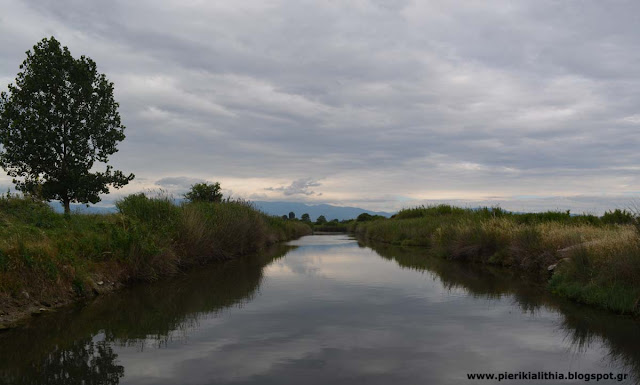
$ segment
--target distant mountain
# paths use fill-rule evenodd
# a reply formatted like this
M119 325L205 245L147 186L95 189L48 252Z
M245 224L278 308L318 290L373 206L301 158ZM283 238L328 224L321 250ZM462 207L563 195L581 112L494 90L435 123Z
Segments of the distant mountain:
M91 205L87 206L83 204L70 204L70 208L73 213L77 212L85 214L105 214L118 212L115 206L99 206ZM63 213L63 208L60 202L54 201L49 203L55 212Z
M327 204L320 204L314 205L292 202L277 202L253 201L254 206L258 209L268 214L277 216L288 215L292 210L299 219L304 213L308 213L314 222L320 215L324 215L327 220L337 219L340 220L352 219L363 213L367 213L371 215L378 215L390 217L393 213L385 212L377 212L355 207L334 206ZM72 212L78 212L86 214L104 214L117 212L116 206L99 206L91 205L88 207L82 204L71 204L71 208ZM58 202L50 202L50 206L57 212L63 212L62 205ZM181 203L182 199L176 199L177 204Z
M331 220L336 219L340 220L353 219L363 213L367 213L371 215L379 215L389 217L393 214L386 212L377 212L355 207L336 206L325 204L312 205L308 204L292 202L277 202L253 201L256 208L268 214L280 216L285 215L292 211L295 213L297 218L300 218L304 213L308 213L314 222L320 215L324 215L327 220Z

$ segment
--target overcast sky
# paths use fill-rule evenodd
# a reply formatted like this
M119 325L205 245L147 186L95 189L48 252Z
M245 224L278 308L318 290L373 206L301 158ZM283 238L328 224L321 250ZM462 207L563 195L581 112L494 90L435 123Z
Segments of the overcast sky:
M220 181L227 194L257 200L284 200L350 205L388 211L423 203L448 201L464 206L499 204L513 210L569 209L597 214L606 208L625 208L640 196L640 1L500 1L322 0L162 1L0 0L0 91L13 81L27 50L44 37L54 36L76 56L87 55L96 61L100 70L113 82L127 138L111 161L120 170L136 173L136 180L117 194L162 188L178 194L198 180ZM11 180L3 175L0 185L8 186Z

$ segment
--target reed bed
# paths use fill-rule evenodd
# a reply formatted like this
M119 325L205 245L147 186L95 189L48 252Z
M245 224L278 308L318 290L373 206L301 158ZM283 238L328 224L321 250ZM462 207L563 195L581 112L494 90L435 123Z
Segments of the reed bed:
M444 258L502 266L515 269L545 283L553 293L584 303L623 313L640 315L640 235L635 217L629 212L617 210L598 217L592 215L574 216L567 212L530 213L524 214L509 213L498 208L465 209L444 205L403 210L392 218L352 223L350 230L361 238L398 245L427 247L431 254Z
M213 261L232 258L259 250L270 244L295 238L311 233L311 228L302 222L288 221L259 212L249 202L228 200L214 203L202 202L176 204L168 197L133 194L117 202L118 213L102 215L74 214L66 217L53 211L48 204L25 197L7 195L0 198L0 310L25 303L50 304L75 296L83 296L95 291L97 285L115 285L133 281L151 281L174 274L188 267Z

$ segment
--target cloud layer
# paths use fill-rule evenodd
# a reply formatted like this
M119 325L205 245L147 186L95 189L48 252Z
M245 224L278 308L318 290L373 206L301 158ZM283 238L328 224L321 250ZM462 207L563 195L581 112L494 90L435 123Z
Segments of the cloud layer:
M380 0L336 1L261 0L241 2L165 1L108 2L61 0L54 3L3 0L0 21L0 89L13 80L26 50L45 36L54 35L76 55L89 55L114 84L127 135L112 163L139 178L124 192L159 186L168 179L219 181L238 196L258 196L355 205L387 210L431 200L452 200L470 204L495 200L524 208L579 208L552 197L587 197L597 203L581 205L580 210L600 211L640 192L640 147L640 37L637 20L640 5L635 2L558 2L552 1L496 2Z
M302 195L307 195L305 196L316 195L321 196L323 193L316 193L309 188L321 186L320 183L310 178L302 178L292 182L289 186L273 187L269 187L264 190L271 191L275 191L282 192L283 196Z

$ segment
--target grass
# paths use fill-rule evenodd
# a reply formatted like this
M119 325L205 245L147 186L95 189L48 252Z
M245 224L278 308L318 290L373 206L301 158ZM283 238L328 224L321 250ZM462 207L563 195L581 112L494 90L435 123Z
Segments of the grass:
M316 232L338 232L347 233L348 229L348 225L346 223L332 222L328 222L324 224L316 224L312 226L315 233Z
M512 268L548 285L553 293L580 302L623 313L640 315L640 238L634 217L626 211L607 212L601 217L590 215L575 216L567 212L552 212L519 214L507 212L499 208L466 209L443 205L402 210L392 218L352 223L350 230L361 238L397 245L427 247L429 253L443 258L489 264ZM550 273L549 266L555 266Z
M577 352L594 343L601 344L607 351L607 356L610 361L625 366L635 379L640 378L640 353L635 339L629 337L637 335L638 329L637 319L630 317L613 317L605 311L596 311L588 306L581 306L573 302L554 299L549 291L544 290L545 282L531 282L517 270L467 263L457 263L432 256L427 248L409 248L380 243L364 243L373 248L377 254L396 263L403 268L419 271L430 275L442 283L444 287L451 289L460 289L477 298L488 299L508 297L524 312L534 314L539 312L542 307L559 313L560 317L557 330L564 341L570 343Z
M98 280L119 283L134 281L151 281L174 274L186 268L216 260L232 258L259 250L270 244L295 238L311 233L311 228L303 223L268 216L253 208L249 202L228 200L218 203L195 202L176 205L167 196L150 197L144 194L133 194L117 202L118 213L105 215L74 214L68 217L54 212L46 203L35 201L27 197L9 196L0 197L0 308L23 302L54 302L62 298L90 293Z
M164 346L176 335L180 335L197 326L201 319L229 307L241 306L255 296L263 276L264 267L285 254L291 248L279 243L249 256L218 264L200 267L186 274L105 297L86 306L82 312L64 311L52 317L34 318L29 327L14 330L10 337L1 339L0 358L0 384L15 383L49 384L54 373L60 378L71 378L81 376L85 384L98 384L113 383L104 379L113 376L120 366L116 356L106 349L109 345L124 346ZM70 365L68 357L81 358ZM102 333L103 338L91 338ZM126 311L114 311L114 309L126 309Z

